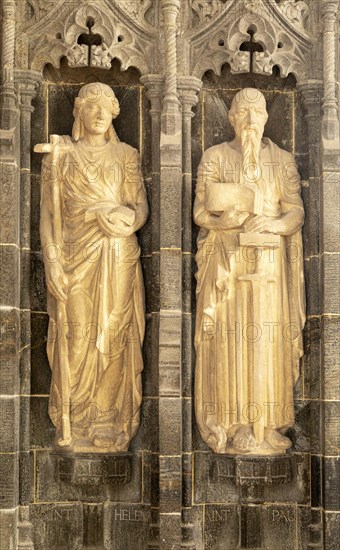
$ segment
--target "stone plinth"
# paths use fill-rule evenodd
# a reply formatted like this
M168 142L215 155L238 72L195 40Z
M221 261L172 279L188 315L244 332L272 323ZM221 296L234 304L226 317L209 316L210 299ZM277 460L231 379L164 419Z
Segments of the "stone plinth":
M83 453L79 454L69 453L56 453L52 455L55 459L55 475L60 481L76 485L84 485L88 486L125 484L129 482L131 478L131 459L132 453L109 453L104 456L97 453Z

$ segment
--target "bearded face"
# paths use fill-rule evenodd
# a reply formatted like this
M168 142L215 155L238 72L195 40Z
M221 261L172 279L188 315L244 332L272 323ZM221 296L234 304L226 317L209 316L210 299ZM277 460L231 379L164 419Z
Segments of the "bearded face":
M268 117L265 100L261 93L257 102L247 101L247 98L242 98L237 102L235 102L231 110L230 116L230 120L234 128L236 136L240 141L243 161L243 172L245 180L254 183L259 179L261 174L260 163L260 158L261 143L265 125L267 121Z

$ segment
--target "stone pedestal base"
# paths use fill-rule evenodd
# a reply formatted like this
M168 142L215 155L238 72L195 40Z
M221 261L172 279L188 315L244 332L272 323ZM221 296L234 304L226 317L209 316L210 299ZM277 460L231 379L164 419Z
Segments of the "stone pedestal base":
M241 487L240 497L240 501L251 502L262 502L264 499L264 490L266 486L270 486L287 483L292 479L294 456L285 453L285 455L268 457L262 456L234 456L220 455L214 456L211 464L209 476L212 483L217 483L221 484L232 481L237 486Z
M55 472L56 476L60 481L76 485L83 485L87 486L92 485L100 485L125 484L129 482L131 478L131 461L132 453L108 453L104 455L96 453L81 453L55 452L53 455L55 459Z

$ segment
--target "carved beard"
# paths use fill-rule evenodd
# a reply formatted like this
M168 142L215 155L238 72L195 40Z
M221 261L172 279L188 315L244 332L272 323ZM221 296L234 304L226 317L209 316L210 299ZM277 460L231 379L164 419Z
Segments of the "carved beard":
M256 183L259 179L261 175L260 156L262 134L259 127L256 127L254 131L249 131L245 127L241 133L241 141L243 165L243 175L246 182Z

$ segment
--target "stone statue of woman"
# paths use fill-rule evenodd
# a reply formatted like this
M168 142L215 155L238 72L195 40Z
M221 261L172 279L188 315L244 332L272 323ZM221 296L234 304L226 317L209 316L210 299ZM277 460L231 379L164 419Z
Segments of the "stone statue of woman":
M262 136L268 117L265 98L259 90L246 88L234 96L229 118L237 136L233 141L214 146L205 152L199 167L193 218L200 227L197 257L197 297L195 403L196 417L202 437L216 453L238 454L274 455L283 453L292 445L285 433L294 423L293 388L299 376L299 360L303 353L302 342L302 331L305 321L304 280L301 229L304 219L304 211L300 193L301 184L293 156Z
M145 223L148 213L146 194L142 178L138 153L133 147L119 141L111 121L119 115L119 104L111 87L98 83L82 86L75 101L72 136L51 136L51 144L36 146L35 151L49 153L43 160L42 178L40 231L48 293L49 328L47 350L52 373L49 413L57 432L57 445L75 451L126 451L138 427L142 396L141 375L143 367L141 347L144 335L144 292L140 262L140 251L135 232Z

